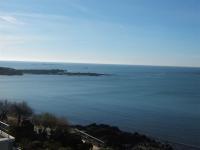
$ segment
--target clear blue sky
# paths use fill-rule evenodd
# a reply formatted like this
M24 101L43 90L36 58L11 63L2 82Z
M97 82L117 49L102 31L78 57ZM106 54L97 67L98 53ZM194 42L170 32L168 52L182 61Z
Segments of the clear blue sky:
M124 64L158 65L181 66L200 66L200 0L0 0L0 60L56 61L61 62L105 63Z

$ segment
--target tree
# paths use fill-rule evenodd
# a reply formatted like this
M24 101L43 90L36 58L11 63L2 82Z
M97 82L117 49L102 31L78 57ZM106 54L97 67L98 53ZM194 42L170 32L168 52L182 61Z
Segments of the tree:
M4 101L0 101L0 120L3 121L7 121L7 116L10 104L10 102L9 104L7 100Z
M29 106L28 105L26 102L20 102L16 103L16 101L11 107L11 109L12 113L16 115L17 117L17 125L19 126L22 120L22 118L31 116L33 113L33 111L31 107Z

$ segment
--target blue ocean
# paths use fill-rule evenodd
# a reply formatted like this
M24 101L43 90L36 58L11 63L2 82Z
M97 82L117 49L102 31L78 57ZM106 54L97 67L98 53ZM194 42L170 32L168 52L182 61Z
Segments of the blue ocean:
M78 124L103 123L117 126L126 131L139 132L158 138L170 141L192 145L200 146L200 68L168 67L141 66L121 65L78 64L66 63L44 63L22 62L5 62L1 61L0 66L5 67L10 67L18 69L65 69L72 72L90 72L111 74L108 76L70 76L48 75L35 75L13 76L0 76L0 100L22 101L26 101L33 107L35 112L50 112L65 117L73 124Z

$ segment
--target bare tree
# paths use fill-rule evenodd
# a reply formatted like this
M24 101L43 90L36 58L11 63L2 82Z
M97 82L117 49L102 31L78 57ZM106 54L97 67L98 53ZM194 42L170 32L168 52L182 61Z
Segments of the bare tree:
M12 113L17 116L17 125L21 125L20 124L22 120L22 118L31 116L33 113L33 111L31 107L26 104L28 103L24 102L20 102L16 103L16 101L13 105L12 103L11 109Z
M0 101L0 120L3 121L7 121L7 117L9 116L7 116L9 111L10 105L10 103L6 100L2 101Z

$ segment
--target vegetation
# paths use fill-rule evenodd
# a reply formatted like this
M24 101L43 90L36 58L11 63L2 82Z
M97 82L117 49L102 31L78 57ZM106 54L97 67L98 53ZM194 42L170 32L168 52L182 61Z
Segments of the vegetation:
M8 120L8 116L11 116L9 117L15 118L17 125L19 126L21 122L24 118L26 118L30 117L33 113L33 111L31 107L26 104L28 103L24 102L12 102L4 101L0 101L0 117L1 121L7 122Z
M156 141L145 136L137 133L131 134L133 133L124 132L120 130L116 127L112 127L107 125L101 125L93 124L86 126L70 126L66 119L57 117L54 115L49 113L35 114L31 108L24 102L16 102L0 101L0 120L10 124L10 128L9 133L15 137L16 146L21 148L23 150L88 150L92 149L94 145L98 146L106 150L124 150L122 149L131 150L173 150L170 146ZM98 141L93 141L83 137L80 133L76 132L77 131L84 132L99 139L103 141L103 144L98 144Z
M33 110L28 106L26 102L16 103L16 102L10 105L12 106L10 107L11 109L10 108L11 112L15 115L13 116L16 116L17 120L17 125L19 126L22 120L22 118L28 117L32 115L33 114Z
M48 113L38 114L34 114L32 109L24 102L16 102L0 101L0 120L6 123L10 124L10 134L15 137L16 147L20 147L24 150L60 150L88 150L91 148L91 144L83 143L80 136L70 133L70 127L66 119L57 117L55 115Z

